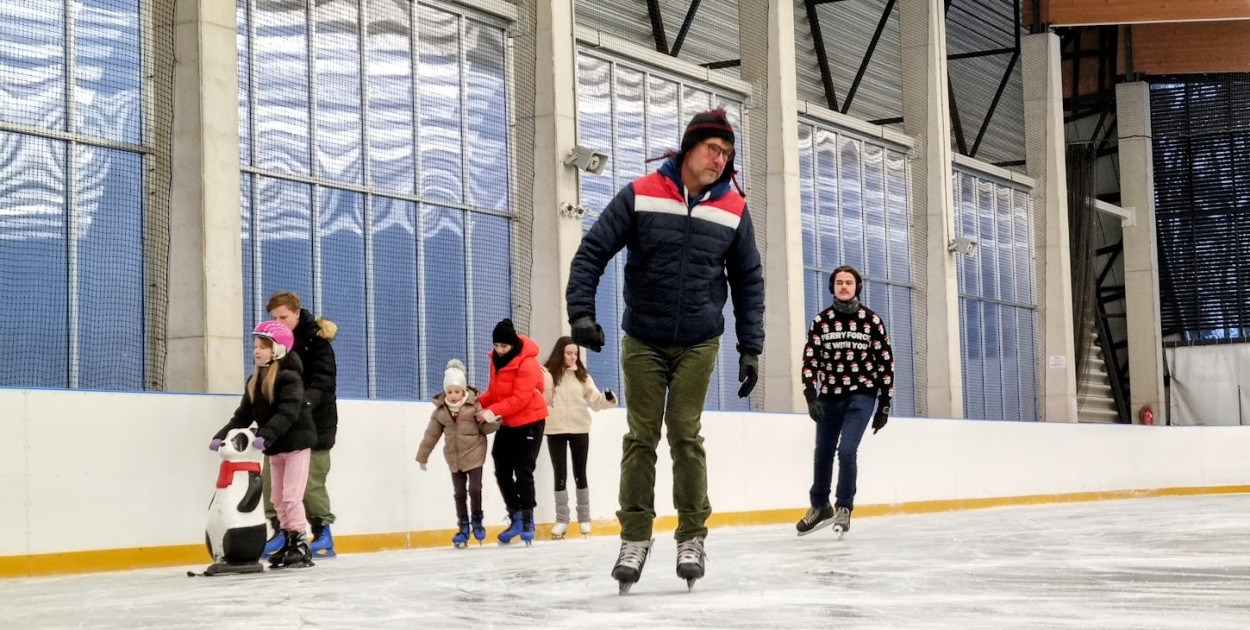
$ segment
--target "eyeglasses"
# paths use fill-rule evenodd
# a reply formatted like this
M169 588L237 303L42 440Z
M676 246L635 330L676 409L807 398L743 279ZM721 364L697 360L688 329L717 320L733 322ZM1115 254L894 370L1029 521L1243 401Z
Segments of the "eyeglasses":
M727 160L733 155L734 149L731 147L726 149L718 145L707 142L703 142L702 145L712 158L719 158L723 157Z

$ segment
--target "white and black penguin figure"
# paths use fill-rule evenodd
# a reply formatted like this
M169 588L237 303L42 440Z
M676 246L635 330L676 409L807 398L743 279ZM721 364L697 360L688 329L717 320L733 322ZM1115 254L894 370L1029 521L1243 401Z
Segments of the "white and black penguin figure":
M214 494L209 506L206 531L206 542L214 561L205 571L204 575L231 573L258 573L264 571L260 560L266 541L266 520L261 506L262 492L261 462L263 454L254 447L255 434L249 429L234 429L229 432L217 452L222 458Z

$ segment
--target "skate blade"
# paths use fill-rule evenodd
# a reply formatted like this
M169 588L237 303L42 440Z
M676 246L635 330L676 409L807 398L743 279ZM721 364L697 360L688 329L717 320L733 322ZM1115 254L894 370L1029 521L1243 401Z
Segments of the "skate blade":
M832 525L831 519L816 525L816 526L811 529L805 532L800 531L796 534L801 537L808 535Z
M835 525L833 530L836 535L838 540L842 540L847 530L840 525Z
M686 580L688 588L688 593L692 591L696 581L697 581L697 578L689 578Z
M618 595L627 595L630 591L635 582L619 582L619 588Z
M326 548L328 549L314 550L312 553L313 556L319 558L333 558L337 556L337 553L332 549Z

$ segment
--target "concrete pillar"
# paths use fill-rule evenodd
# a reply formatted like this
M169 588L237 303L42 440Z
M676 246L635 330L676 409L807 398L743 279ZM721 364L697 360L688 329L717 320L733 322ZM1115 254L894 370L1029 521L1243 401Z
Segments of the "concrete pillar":
M916 140L910 156L912 212L917 229L913 231L913 251L926 255L926 276L916 278L918 322L917 348L923 348L924 355L917 357L917 401L919 416L961 418L963 413L960 341L960 319L955 254L947 251L947 244L954 236L954 219L949 95L947 76L946 32L942 0L904 0L899 4L901 47L904 130Z
M177 0L174 9L174 76L170 226L167 360L165 366L165 388L173 391L238 392L243 379L243 324L237 56L235 5L217 0Z
M573 0L532 0L520 3L518 16L521 23L514 45L515 61L519 75L532 64L534 85L517 84L517 121L518 207L532 209L532 214L521 218L522 223L530 221L529 230L522 228L518 233L532 235L532 260L516 261L515 269L521 274L529 273L531 303L528 314L518 313L529 333L546 352L558 338L569 330L565 297L571 262L582 237L581 217L562 215L561 206L579 206L579 170L563 164L563 158L577 143L577 76ZM524 244L515 249L525 251Z
M764 257L766 290L765 346L761 360L763 408L768 411L791 412L805 410L800 375L801 353L808 315L805 311L802 249L786 245L802 242L795 45L794 3L763 0L739 0L740 50L764 52L757 55L742 55L741 78L751 82L755 91L748 104L746 143L753 148L747 187L748 207L757 230L757 239Z
M1063 91L1059 37L1051 32L1025 36L1021 43L1027 173L1038 183L1031 194L1034 208L1044 208L1046 219L1044 238L1044 349L1045 355L1043 419L1049 421L1077 421L1077 393L1072 293L1070 240L1066 175L1065 130L1063 116Z
M1116 94L1121 186L1121 205L1135 212L1135 224L1123 226L1124 260L1131 416L1134 423L1139 422L1139 414L1143 406L1149 405L1155 412L1155 424L1164 424L1166 413L1163 379L1163 361L1156 232L1155 203L1149 89L1144 81L1116 85Z

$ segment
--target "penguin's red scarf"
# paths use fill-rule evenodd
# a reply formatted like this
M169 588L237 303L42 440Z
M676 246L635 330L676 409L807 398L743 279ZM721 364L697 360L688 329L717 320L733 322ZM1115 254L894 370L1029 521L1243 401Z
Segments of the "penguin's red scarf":
M216 488L225 488L230 486L234 473L239 471L243 471L261 473L261 465L259 462L245 461L239 462L223 461L220 466L218 480L217 478Z

